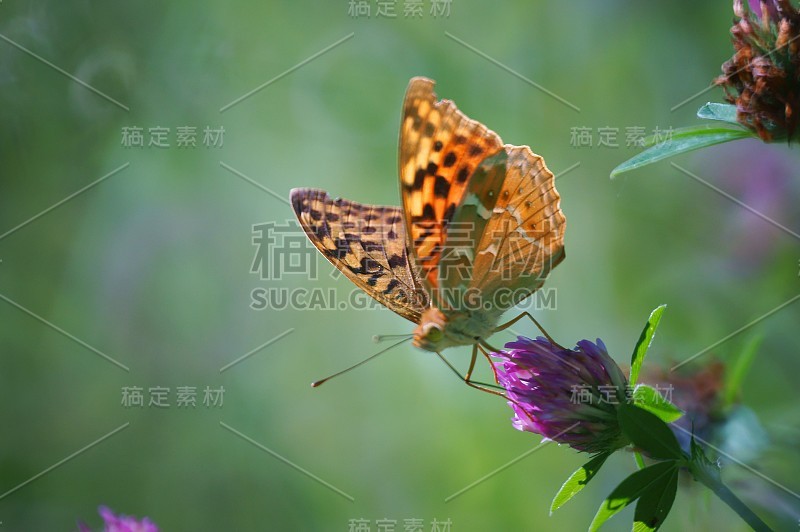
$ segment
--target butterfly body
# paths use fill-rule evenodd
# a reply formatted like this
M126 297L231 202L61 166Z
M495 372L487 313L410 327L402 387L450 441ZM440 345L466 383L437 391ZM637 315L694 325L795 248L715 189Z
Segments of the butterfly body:
M504 145L495 133L461 113L450 100L436 100L431 79L412 78L406 93L401 123L399 165L402 207L373 206L342 199L333 199L320 189L292 189L292 206L308 237L329 261L376 300L417 325L413 333L414 346L436 353L449 347L482 343L495 331L502 314L541 287L550 271L564 258L563 236L566 220L560 209L560 197L554 186L554 178L541 157L532 153L527 146Z
M413 346L432 352L438 352L450 347L465 345L472 345L481 340L489 337L496 328L499 317L480 311L472 311L452 312L446 315L436 307L431 307L423 313L420 323L415 329L413 335Z

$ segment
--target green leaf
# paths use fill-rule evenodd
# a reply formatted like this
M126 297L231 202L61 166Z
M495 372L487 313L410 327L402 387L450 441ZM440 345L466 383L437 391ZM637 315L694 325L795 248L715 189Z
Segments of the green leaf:
M725 122L739 127L743 127L737 120L737 109L735 105L709 102L707 103L698 110L697 115L700 118Z
M629 383L632 387L637 382L642 363L649 348L652 342L657 328L666 307L666 305L661 305L652 311L646 324L638 340L632 355Z
M714 464L707 457L702 447L697 442L693 434L692 433L690 442L691 456L692 461L700 464L705 466Z
M597 473L611 453L605 452L596 456L573 473L564 483L555 496L551 504L550 513L551 514L584 488L588 483Z
M667 516L673 504L677 490L679 471L677 466L672 469L671 473L666 481L653 484L641 494L635 510L633 532L651 532L660 528Z
M659 391L649 386L643 384L639 384L633 389L632 398L635 405L652 413L659 417L662 421L669 423L673 422L682 417L683 413L680 409L659 393Z
M678 464L674 461L666 461L657 463L644 469L635 472L622 481L603 502L597 512L590 526L590 532L598 530L607 520L633 502L645 493L671 481L672 472L676 470Z
M633 452L636 465L639 470L644 469L646 466L643 458L641 454L637 451Z
M653 163L675 155L722 143L755 136L751 131L738 128L733 128L702 126L697 126L673 130L671 139L658 143L656 136L652 136L645 140L644 146L649 148L616 167L611 173L612 179L621 174Z
M763 339L763 335L756 335L746 345L737 359L730 375L726 380L723 395L723 404L727 407L731 406L735 401L741 389L742 383L748 372Z
M618 418L622 431L634 445L642 450L651 457L657 459L683 459L683 453L675 436L666 423L654 414L637 406L627 403L620 403L617 409Z
M688 465L691 472L696 479L703 482L703 479L709 479L713 483L721 482L720 475L720 469L717 463L710 460L706 455L701 445L697 443L693 433L692 433L690 446L691 450L691 460Z

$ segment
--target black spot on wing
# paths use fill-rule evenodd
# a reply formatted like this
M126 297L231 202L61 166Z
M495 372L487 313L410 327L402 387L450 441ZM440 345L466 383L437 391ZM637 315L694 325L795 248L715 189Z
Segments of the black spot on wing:
M395 254L388 258L388 263L389 267L393 269L399 267L405 267L407 263L407 260L405 256Z
M426 170L421 168L416 171L415 176L414 182L412 186L413 189L418 190L422 188L423 186L426 175Z
M328 224L325 220L322 223L311 226L312 231L316 236L320 240L324 239L325 237L330 236L330 229Z
M380 242L362 241L362 246L365 251L370 252L375 252L382 253L384 250L384 245Z
M354 273L360 275L366 275L371 274L380 276L384 274L384 269L379 263L372 259L368 257L362 257L359 267L350 267L350 270Z
M392 279L388 284L386 288L383 292L383 294L387 295L393 292L397 286L401 283L396 279Z
M379 279L383 276L383 273L374 273L368 278L367 283L370 286L374 287L377 283Z
M437 175L435 180L434 189L434 196L441 198L447 198L449 194L451 185L449 181L441 175Z
M327 254L339 260L344 260L351 252L349 243L346 239L337 237L334 241L335 247L331 249L326 249L326 254Z

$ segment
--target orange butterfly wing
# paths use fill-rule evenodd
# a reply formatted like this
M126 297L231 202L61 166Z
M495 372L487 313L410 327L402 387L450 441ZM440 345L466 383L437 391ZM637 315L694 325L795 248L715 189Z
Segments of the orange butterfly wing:
M504 160L489 174L496 176L495 182L476 194L476 203L480 204L487 218L477 217L483 225L474 251L473 272L468 286L479 289L485 300L495 304L494 294L505 288L514 295L508 306L518 303L540 287L551 270L565 258L564 241L566 218L560 208L560 196L555 187L555 178L546 166L542 157L532 153L529 147L505 145L505 156L495 158ZM467 194L472 194L474 189L471 183ZM457 212L457 219L463 213Z
M452 101L446 100L437 101L432 80L416 76L410 81L404 101L399 144L399 171L404 212L409 244L416 257L421 277L430 289L438 288L437 268L447 234L447 226L462 200L469 178L483 159L502 150L502 142L498 136L479 122L470 119L460 112Z

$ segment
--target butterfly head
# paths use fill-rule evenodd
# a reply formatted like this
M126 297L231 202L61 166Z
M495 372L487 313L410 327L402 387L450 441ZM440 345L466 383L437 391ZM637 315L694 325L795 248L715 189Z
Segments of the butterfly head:
M414 331L413 338L413 346L429 351L436 352L448 347L450 343L445 335L445 326L446 320L444 314L437 308L431 307L422 314L419 324Z

